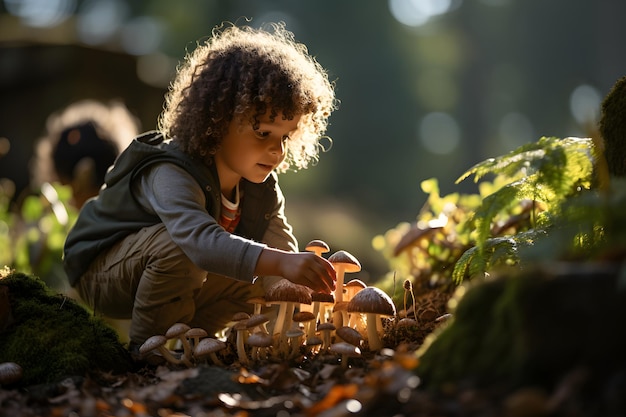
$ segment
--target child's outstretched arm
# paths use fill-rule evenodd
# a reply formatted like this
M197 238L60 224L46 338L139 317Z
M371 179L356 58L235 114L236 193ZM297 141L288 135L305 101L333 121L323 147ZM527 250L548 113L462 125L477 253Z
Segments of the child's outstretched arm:
M332 264L325 259L310 252L289 252L268 247L263 249L256 265L255 274L262 276L267 275L280 276L285 278L294 283L306 286L317 292L331 293L335 288L336 274Z

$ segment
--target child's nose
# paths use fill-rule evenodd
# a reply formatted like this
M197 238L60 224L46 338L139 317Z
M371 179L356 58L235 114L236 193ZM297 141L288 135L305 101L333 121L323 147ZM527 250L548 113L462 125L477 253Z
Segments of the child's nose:
M272 154L277 154L281 155L284 154L284 150L285 146L284 147L284 142L281 138L280 140L276 141L273 142L271 146L270 151Z

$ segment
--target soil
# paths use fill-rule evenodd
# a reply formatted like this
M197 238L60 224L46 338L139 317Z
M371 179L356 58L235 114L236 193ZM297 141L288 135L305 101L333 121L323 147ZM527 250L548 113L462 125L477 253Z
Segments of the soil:
M512 416L613 416L626 415L626 368L621 360L601 369L575 362L560 370L553 383L543 384L539 381L513 385L497 380L490 381L478 380L469 375L435 387L429 386L420 376L417 352L430 335L446 324L448 294L437 293L430 296L429 301L419 300L416 305L428 306L415 312L416 323L406 326L392 325L390 320L386 322L384 348L378 352L370 352L366 343L361 346L362 356L349 358L345 363L336 355L330 353L306 354L303 348L299 355L286 360L259 360L244 367L238 362L235 347L229 339L227 349L219 354L226 366L201 363L189 368L182 366L142 366L131 372L119 374L100 372L70 377L54 383L15 388L10 386L0 389L0 416L79 416L83 417L110 416L281 416L325 417L344 416ZM598 323L602 307L592 300L594 305L580 306L582 310L594 310L592 319L600 326L611 327L616 324L609 316L604 323ZM561 308L564 302L555 300L554 307Z

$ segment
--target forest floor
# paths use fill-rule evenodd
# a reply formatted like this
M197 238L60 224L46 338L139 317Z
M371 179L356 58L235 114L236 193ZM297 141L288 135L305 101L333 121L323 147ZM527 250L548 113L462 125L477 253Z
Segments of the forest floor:
M229 342L228 348L220 355L226 366L219 366L203 363L189 368L181 366L145 366L124 374L96 372L87 376L70 377L53 384L45 384L16 389L0 389L0 416L13 417L22 416L86 417L119 416L203 416L207 417L230 416L278 416L327 417L350 416L509 416L513 417L538 416L624 415L624 396L617 392L611 400L613 413L599 414L581 412L580 395L588 377L583 369L572 369L555 388L549 391L536 387L523 387L512 390L503 387L479 388L469 383L450 384L435 391L426 389L415 372L418 362L416 352L425 340L444 320L436 320L446 313L446 296L440 296L436 303L430 303L431 313L416 314L417 324L406 327L391 326L386 329L383 350L373 353L364 344L361 357L351 357L344 363L333 353L320 353L308 356L304 353L287 360L265 360L253 362L244 368L238 361L234 345ZM613 377L626 378L623 372Z

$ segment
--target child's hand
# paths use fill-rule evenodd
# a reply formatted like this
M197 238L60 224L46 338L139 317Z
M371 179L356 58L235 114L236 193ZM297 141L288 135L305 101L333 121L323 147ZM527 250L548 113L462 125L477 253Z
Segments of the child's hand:
M277 275L287 279L293 283L306 286L317 292L331 293L335 289L336 273L331 263L325 259L309 252L301 252L295 253L282 251L270 248L265 248L258 260L256 271L257 275Z

